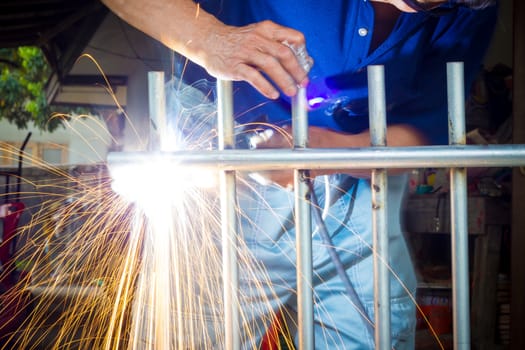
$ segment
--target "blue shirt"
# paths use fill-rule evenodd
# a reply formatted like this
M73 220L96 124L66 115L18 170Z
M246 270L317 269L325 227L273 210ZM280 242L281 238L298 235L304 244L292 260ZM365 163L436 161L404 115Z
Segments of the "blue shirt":
M267 20L299 30L305 35L308 51L315 63L309 75L311 82L306 93L312 106L309 116L309 124L351 133L357 133L368 129L368 110L367 65L384 65L388 124L409 124L421 131L432 144L448 144L446 89L446 62L463 61L465 66L466 93L481 66L482 59L490 41L497 15L496 5L479 11L461 7L449 14L438 17L423 13L402 13L388 38L374 50L370 50L374 27L374 9L369 0L333 0L323 7L317 0L232 0L214 1L200 1L204 7L228 24L241 25ZM290 100L283 95L278 101L267 100L246 83L236 83L234 90L235 111L239 122L244 123L265 115L274 123L290 123Z

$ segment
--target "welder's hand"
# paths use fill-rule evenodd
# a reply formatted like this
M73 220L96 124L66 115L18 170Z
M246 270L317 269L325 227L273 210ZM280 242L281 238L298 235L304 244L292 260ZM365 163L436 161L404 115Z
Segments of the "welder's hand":
M251 148L258 149L262 149L293 148L293 141L292 130L290 126L283 126L264 129L253 136L250 141ZM336 147L340 146L337 142L341 134L321 127L311 126L308 129L308 147L317 148ZM260 172L252 175L258 182L265 184L274 183L286 188L293 188L293 170L281 170L275 171ZM323 173L316 170L310 170L310 176L314 177Z
M280 94L271 81L286 95L291 96L296 94L298 85L305 86L308 82L307 73L296 56L297 50L311 59L304 50L305 44L304 36L301 32L282 26L270 21L264 21L243 27L226 26L221 24L210 30L206 43L205 50L201 52L203 65L211 75L223 79L248 82L267 98L276 99Z
M281 127L276 126L259 131L252 139L251 143L254 148L262 149L269 148L293 148L293 138L291 126L286 125ZM320 127L314 126L309 126L308 131L308 144L310 148L338 147L338 145L333 143L336 137L337 132Z
M101 1L120 17L177 52L205 68L209 73L217 78L228 80L246 81L267 97L274 99L280 96L276 86L288 96L296 95L297 85L307 85L307 71L301 61L313 62L306 51L304 35L299 31L279 25L270 21L264 21L242 27L227 26L214 16L203 9L197 1L189 0L158 0L154 1L132 0L103 0Z
M293 147L293 141L291 128L287 126L282 127L277 127L267 128L251 136L250 145L252 149L288 149ZM262 184L277 184L285 188L293 188L293 170L276 170L272 171L266 171L255 173L250 176Z
M293 148L293 140L292 131L290 126L286 126L280 127L274 126L272 127L268 127L260 131L253 135L250 140L250 144L252 149L258 149L281 148Z

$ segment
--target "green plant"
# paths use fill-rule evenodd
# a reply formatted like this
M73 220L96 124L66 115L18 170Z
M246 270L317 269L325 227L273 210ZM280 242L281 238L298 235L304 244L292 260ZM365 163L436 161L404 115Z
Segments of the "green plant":
M42 130L53 131L61 124L62 120L54 115L56 111L47 102L45 91L45 85L51 73L51 69L42 51L37 47L20 47L16 48L0 48L0 119L4 118L21 129L27 128L29 122L33 122L36 127Z

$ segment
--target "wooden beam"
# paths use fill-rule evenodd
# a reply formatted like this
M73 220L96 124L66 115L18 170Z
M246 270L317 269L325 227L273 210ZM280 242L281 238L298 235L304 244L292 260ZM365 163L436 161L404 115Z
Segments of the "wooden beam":
M69 13L67 17L61 19L54 27L50 28L42 34L37 45L40 46L48 42L52 39L57 35L64 31L69 30L70 27L77 23L82 19L103 8L103 5L99 2L92 2L84 5L73 12Z
M525 251L525 167L514 169L512 185L512 217L511 272L511 349L525 349L525 333L522 326L525 321ZM525 144L525 0L513 0L513 7L513 80L513 143Z

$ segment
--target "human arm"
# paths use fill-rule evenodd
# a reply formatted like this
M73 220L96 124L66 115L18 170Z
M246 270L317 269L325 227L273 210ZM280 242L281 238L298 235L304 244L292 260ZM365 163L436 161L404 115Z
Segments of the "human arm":
M308 81L307 73L303 69L289 46L301 47L305 45L304 36L296 30L281 26L270 21L265 21L241 27L228 26L203 9L192 0L160 0L156 1L132 0L102 0L113 12L127 22L206 69L212 76L222 79L238 81L246 81L267 98L276 99L280 94L271 81L288 96L296 95L298 85L306 85Z
M369 147L371 141L369 129L357 134L351 134L319 127L310 126L308 134L308 148L354 148ZM388 146L395 147L420 146L429 144L424 135L410 125L402 124L392 125L387 128L387 142ZM257 144L257 148L291 148L293 145L291 130L288 126L283 128L275 129L270 138ZM345 173L358 178L368 178L371 174L371 169L325 169L321 170L311 170L309 174L313 177L321 175L327 175L335 173ZM265 179L278 184L284 187L291 187L293 183L293 171L282 170L280 171L270 171L263 174ZM388 174L399 174L406 170L400 169L390 169Z

